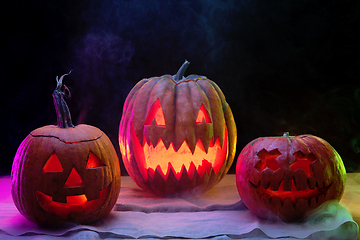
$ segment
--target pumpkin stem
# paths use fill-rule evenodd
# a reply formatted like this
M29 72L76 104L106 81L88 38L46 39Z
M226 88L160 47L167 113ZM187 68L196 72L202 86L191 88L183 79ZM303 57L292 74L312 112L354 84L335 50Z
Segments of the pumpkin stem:
M284 132L283 137L289 137L289 132Z
M64 76L68 75L72 72L71 71L67 74L63 74L58 80L58 76L56 76L57 86L52 95L56 111L57 119L57 123L58 127L63 128L73 128L74 126L72 123L69 109L63 97L65 96L65 91L67 90L69 94L68 96L72 96L68 88L64 85L62 83ZM64 90L61 90L63 86Z
M189 61L185 60L185 61L180 68L174 77L174 79L177 83L178 82L184 77L184 74L186 70L190 63Z

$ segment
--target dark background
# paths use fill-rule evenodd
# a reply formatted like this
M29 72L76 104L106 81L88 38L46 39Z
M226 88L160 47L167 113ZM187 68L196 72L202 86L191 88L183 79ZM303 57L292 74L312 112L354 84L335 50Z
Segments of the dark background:
M1 118L1 156L0 175L9 174L16 150L21 142L32 130L45 125L56 124L56 117L51 95L56 85L55 77L73 70L71 74L64 79L64 83L71 89L72 98L67 100L74 124L85 123L98 127L110 137L120 157L117 135L124 100L133 86L143 78L168 74L175 74L186 58L191 62L186 74L204 75L217 83L223 91L234 114L238 132L237 154L230 172L234 172L237 156L246 144L257 137L282 135L286 130L292 135L310 133L327 140L341 155L348 172L360 172L360 46L359 1L334 0L282 1L254 0L195 0L107 1L101 0L29 1L21 0L2 3L2 20L0 50L1 92L0 106ZM127 174L122 164L122 173Z

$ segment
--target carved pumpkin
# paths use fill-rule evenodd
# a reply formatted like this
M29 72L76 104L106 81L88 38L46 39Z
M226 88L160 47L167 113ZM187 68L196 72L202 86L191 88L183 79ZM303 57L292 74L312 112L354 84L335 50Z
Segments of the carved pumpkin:
M330 144L321 138L311 135L290 136L286 132L283 137L264 137L255 139L244 147L238 158L236 169L236 178L237 188L241 198L245 205L254 213L259 217L273 220L292 221L299 221L303 220L307 213L328 200L340 200L344 191L346 176L346 171L340 156Z
M63 75L60 79L53 94L58 120L58 126L52 125L41 127L31 132L23 141L19 147L15 156L11 172L12 190L12 197L17 208L25 217L42 225L53 225L65 221L81 223L89 223L105 216L109 213L116 202L120 189L120 170L118 158L112 143L105 133L95 127L83 124L73 126L68 108L63 98L62 83Z
M215 83L203 76L191 75L185 78L183 75L189 63L186 61L175 76L167 75L141 80L130 92L124 104L123 113L119 130L119 142L124 164L128 173L141 188L151 191L159 195L170 195L178 193L188 193L192 194L208 190L221 180L229 169L234 159L236 142L236 128L232 113L221 90Z

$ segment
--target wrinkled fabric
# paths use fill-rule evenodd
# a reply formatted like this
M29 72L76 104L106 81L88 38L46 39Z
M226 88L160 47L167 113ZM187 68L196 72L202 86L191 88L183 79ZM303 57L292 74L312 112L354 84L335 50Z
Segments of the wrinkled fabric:
M356 239L358 227L347 210L337 202L329 202L323 205L303 223L285 223L268 221L257 217L248 210L241 201L236 188L234 175L227 175L220 183L208 192L194 196L186 196L167 198L161 198L139 189L130 177L122 177L122 188L116 205L109 216L90 225L83 225L69 224L53 229L44 229L29 221L18 212L10 197L10 182L9 177L0 179L0 184L2 188L2 193L0 199L0 239L117 239L128 239L137 238L156 239L163 238L182 239L186 238L193 239L209 238L214 239L232 239L236 238L251 239L340 239Z

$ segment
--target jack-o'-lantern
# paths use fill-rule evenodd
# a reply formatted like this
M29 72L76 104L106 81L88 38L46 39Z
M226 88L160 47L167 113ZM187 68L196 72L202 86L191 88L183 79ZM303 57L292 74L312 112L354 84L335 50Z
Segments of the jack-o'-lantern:
M193 194L208 190L220 181L228 171L234 159L236 142L236 127L231 110L220 88L212 81L203 76L191 75L187 77L182 76L190 63L186 60L175 76L165 75L142 80L136 84L129 94L124 104L123 113L119 129L119 142L124 164L128 173L139 186L158 195Z
M311 135L290 136L286 133L281 137L263 137L255 139L245 146L239 155L236 168L236 178L237 188L241 198L245 205L254 213L259 217L272 220L293 221L302 221L308 213L328 200L340 200L344 191L346 176L346 171L341 158L334 148L326 141L318 137Z
M15 156L11 172L12 190L12 197L17 208L25 217L42 225L52 225L64 222L91 223L107 215L115 204L120 190L120 167L116 152L109 138L99 129L89 125L81 124L74 127L71 121L69 110L63 98L66 88L61 81L66 74L57 79L57 86L53 94L54 101L57 112L58 126L50 125L39 128L31 132L23 141L19 147Z

